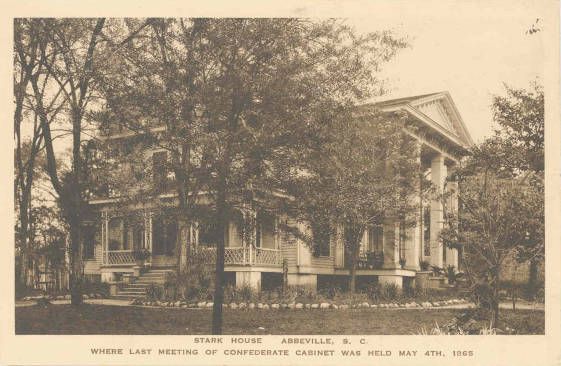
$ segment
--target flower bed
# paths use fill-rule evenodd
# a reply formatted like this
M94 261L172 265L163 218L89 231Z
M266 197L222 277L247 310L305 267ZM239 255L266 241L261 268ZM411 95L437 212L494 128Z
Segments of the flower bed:
M27 296L22 298L21 300L27 301L36 300L34 301L41 300L70 300L72 295L68 294L61 295L63 294L60 295L47 295ZM100 299L108 297L105 294L101 293L90 293L88 294L84 294L82 295L83 299Z
M413 301L404 303L393 302L376 304L367 302L361 302L349 304L343 303L324 302L318 303L310 303L294 302L290 303L234 302L223 304L223 308L235 310L332 310L393 308L431 308L448 306L468 303L467 299L447 299L449 300L417 302ZM143 306L170 307L183 308L212 309L214 304L210 301L189 302L184 300L170 301L151 300L138 298L131 301L130 305Z

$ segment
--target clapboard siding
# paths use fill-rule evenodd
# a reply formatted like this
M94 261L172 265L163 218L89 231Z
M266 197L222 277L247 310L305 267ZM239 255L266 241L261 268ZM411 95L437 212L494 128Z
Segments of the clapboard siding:
M281 229L279 234L280 246L283 259L288 259L288 267L293 267L297 266L297 257L298 239L291 233L286 230ZM291 220L287 220L287 225L296 225L296 223Z

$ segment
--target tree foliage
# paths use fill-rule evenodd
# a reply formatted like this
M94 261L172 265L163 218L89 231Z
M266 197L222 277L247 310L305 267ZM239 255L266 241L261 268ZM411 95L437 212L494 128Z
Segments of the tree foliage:
M358 102L378 93L383 86L376 74L382 63L392 58L406 43L387 32L359 35L339 20L286 19L169 19L125 20L125 27L138 28L144 23L150 24L129 45L118 52L119 58L110 66L118 71L105 84L106 109L97 116L106 126L121 126L123 132L141 133L148 137L143 143L150 147L163 149L169 153L168 165L174 176L174 189L177 193L179 210L184 217L194 217L200 192L207 193L219 232L223 232L235 209L256 208L255 193L259 191L273 192L284 188L282 176L291 169L297 159L312 156L305 151L317 150L337 126L335 122ZM214 303L213 332L220 333L221 325L224 240L219 238L217 246L216 289Z
M472 154L454 176L459 185L459 211L457 215L448 215L448 227L441 234L446 245L462 248L463 262L469 278L492 311L492 326L496 326L499 318L498 295L500 280L500 272L506 258L515 254L522 260L541 260L544 250L544 236L543 133L544 129L543 110L543 93L541 87L534 83L532 92L507 87L507 95L494 97L493 108L495 119L501 127L496 134L471 150Z

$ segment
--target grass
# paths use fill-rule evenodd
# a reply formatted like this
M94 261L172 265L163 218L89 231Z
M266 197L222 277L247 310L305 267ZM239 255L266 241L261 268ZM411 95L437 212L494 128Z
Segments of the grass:
M53 305L45 307L33 306L16 308L16 334L125 334L129 335L164 334L210 334L211 311L192 309L168 309L112 306L84 304L76 308L70 305ZM373 311L355 310L333 311L310 310L294 311L246 311L224 310L224 334L388 334L403 335L418 334L421 328L432 328L436 323L443 324L463 311L453 309L429 310L395 310L377 309ZM522 334L544 334L544 312L528 310L503 310L501 316L506 325L517 330Z

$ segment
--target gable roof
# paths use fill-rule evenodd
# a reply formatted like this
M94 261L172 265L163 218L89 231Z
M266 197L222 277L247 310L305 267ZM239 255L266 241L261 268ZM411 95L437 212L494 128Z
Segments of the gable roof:
M374 103L374 105L384 111L390 111L403 110L408 112L425 124L440 134L465 148L468 148L473 145L473 141L459 112L448 91L438 92L388 100Z

